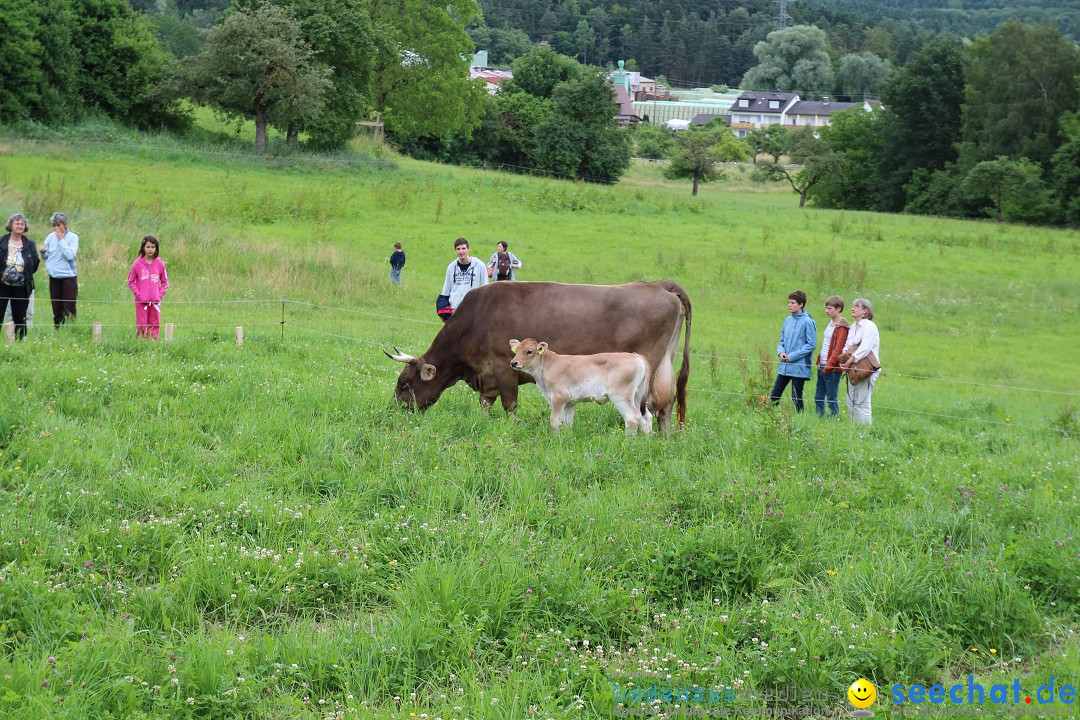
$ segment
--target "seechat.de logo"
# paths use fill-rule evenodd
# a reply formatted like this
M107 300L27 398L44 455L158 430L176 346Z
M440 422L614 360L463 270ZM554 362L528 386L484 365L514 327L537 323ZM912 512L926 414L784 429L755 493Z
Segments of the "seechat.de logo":
M865 679L860 679L852 683L848 690L848 698L851 703L856 709L851 714L852 717L873 717L874 713L867 709L875 702L877 695L876 687L869 681Z

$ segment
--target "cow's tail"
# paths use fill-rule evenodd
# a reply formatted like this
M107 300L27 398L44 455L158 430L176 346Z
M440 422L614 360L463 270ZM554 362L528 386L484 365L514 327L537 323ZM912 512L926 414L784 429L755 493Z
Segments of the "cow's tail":
M690 298L684 289L676 283L669 281L665 281L665 289L677 296L682 304L685 315L685 333L683 343L683 354L682 363L677 377L676 392L677 415L679 426L684 428L686 419L687 407L687 391L690 368L690 345L692 312Z

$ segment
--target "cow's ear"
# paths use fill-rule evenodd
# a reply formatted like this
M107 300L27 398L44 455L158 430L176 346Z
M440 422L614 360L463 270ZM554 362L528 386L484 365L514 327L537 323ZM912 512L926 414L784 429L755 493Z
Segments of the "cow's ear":
M510 347L512 352L516 353L517 351L517 347L520 343L520 341L515 339L511 339L513 340L510 340Z
M538 354L542 355L548 348L548 343L546 342L541 342L538 346Z
M422 365L420 376L422 381L430 381L436 376L436 366L426 363Z

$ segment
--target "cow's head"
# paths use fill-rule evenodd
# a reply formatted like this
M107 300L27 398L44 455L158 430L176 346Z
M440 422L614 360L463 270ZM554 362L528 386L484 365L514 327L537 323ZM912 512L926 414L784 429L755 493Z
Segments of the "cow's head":
M387 356L394 360L404 363L405 367L399 375L395 390L395 398L409 409L423 410L435 403L445 388L445 383L437 380L438 371L435 365L424 362L423 358L419 358L402 352L394 346L395 355L383 350Z
M540 358L548 348L547 342L538 342L531 337L524 340L510 340L510 348L515 354L510 364L515 370L527 372L536 368Z

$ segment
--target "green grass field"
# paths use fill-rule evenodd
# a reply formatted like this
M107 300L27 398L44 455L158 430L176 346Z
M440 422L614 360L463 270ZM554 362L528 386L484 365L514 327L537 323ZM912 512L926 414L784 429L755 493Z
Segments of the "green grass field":
M50 211L63 210L81 239L79 321L54 333L41 272L36 323L26 341L0 351L0 716L7 718L522 718L611 717L642 704L613 699L613 682L760 693L780 684L815 692L819 716L847 715L846 687L861 676L878 684L877 717L896 716L888 691L896 683L1021 683L1028 694L1054 677L1057 688L1080 681L1077 406L1073 359L1080 349L1077 315L1080 237L1073 231L903 216L799 210L793 193L752 184L741 169L695 198L646 162L613 189L417 163L366 144L332 157L290 153L260 158L212 128L196 142L101 132L61 139L0 136L0 214L27 213L33 239L42 240ZM672 436L626 437L611 407L581 407L574 430L552 437L543 399L528 386L517 418L485 412L462 384L424 414L406 414L391 401L398 367L380 348L423 352L439 328L433 302L460 234L486 259L500 238L524 261L521 279L606 283L668 278L685 285L695 305L688 428ZM870 429L762 407L788 291L806 289L820 328L827 295L873 300L886 371L874 391L875 423ZM158 235L172 283L162 319L177 325L174 343L136 342L126 274L143 234ZM402 288L390 287L386 257L399 239L409 255ZM766 707L758 701L692 703L693 708ZM659 717L678 717L686 702L654 704ZM104 324L104 343L89 341L94 322Z

